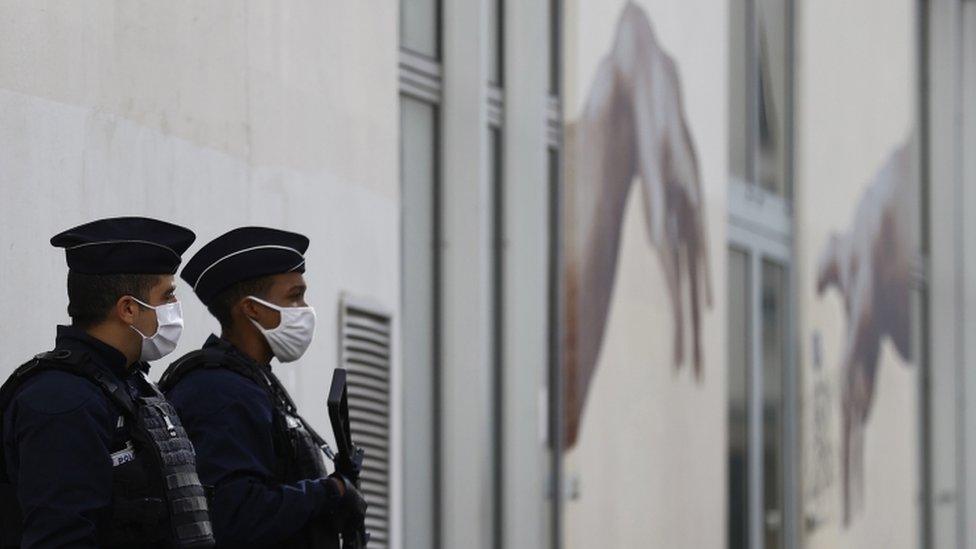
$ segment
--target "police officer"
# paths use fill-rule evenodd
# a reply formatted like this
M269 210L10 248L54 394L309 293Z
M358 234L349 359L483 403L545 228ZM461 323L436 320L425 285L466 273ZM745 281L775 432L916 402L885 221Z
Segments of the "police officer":
M183 254L196 237L189 229L153 219L130 217L99 220L54 235L50 244L65 249L68 267L67 288L71 325L58 327L54 350L39 355L16 370L0 389L0 408L3 444L0 465L0 538L6 547L212 547L213 541L205 491L196 478L192 447L173 409L146 376L149 361L160 359L175 348L183 326L180 304L175 297L174 275Z
M196 448L201 479L214 486L213 523L218 547L334 547L335 531L350 521L363 521L366 502L348 480L325 470L320 438L301 416L269 365L273 357L287 364L300 358L313 339L316 312L305 302L305 253L310 240L299 234L259 226L234 229L202 247L180 273L221 325L221 336L210 335L202 349L182 357L169 368L159 383L178 410Z

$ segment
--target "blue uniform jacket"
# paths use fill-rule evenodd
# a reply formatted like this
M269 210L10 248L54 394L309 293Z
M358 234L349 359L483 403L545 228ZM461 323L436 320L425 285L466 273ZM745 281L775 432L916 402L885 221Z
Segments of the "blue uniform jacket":
M110 455L127 440L126 428L119 422L121 413L98 386L84 377L61 371L43 371L25 381L3 412L2 439L8 475L14 485L23 515L22 548L58 547L97 548L97 534L106 526L110 509L113 463ZM140 385L133 381L138 369L147 370L148 364L139 363L127 369L124 354L75 327L58 326L56 348L88 353L94 363L126 386L133 397L139 396Z
M272 404L266 390L249 379L228 370L209 368L190 372L170 390L167 397L176 408L196 450L198 472L202 482L214 486L214 498L211 508L211 518L218 547L274 547L298 533L313 519L332 510L339 495L333 485L314 478L285 485L274 478L275 454L273 441ZM204 347L218 346L252 362L227 341L211 335ZM253 363L256 367L270 370L270 366Z

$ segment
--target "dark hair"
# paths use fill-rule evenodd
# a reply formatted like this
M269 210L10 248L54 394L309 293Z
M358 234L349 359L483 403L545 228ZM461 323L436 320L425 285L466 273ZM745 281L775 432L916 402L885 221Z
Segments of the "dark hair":
M69 300L68 313L72 320L72 324L81 328L87 328L105 320L114 306L121 297L129 295L148 303L150 290L160 281L161 275L153 274L126 274L96 275L80 273L69 270L67 281L67 291Z
M263 297L273 284L273 275L269 275L241 281L234 284L218 293L207 306L208 310L219 322L223 329L228 329L232 327L233 321L231 312L234 306L242 299L250 295L254 295L258 297Z

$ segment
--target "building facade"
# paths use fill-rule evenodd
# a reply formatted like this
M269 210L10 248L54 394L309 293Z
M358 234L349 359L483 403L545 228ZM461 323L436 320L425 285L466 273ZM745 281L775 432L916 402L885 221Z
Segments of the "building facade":
M51 234L96 217L135 214L162 218L194 228L201 244L234 225L272 225L309 234L309 300L319 311L319 335L300 363L275 367L309 420L326 432L325 394L335 365L351 371L354 433L365 445L374 546L406 549L579 547L808 548L976 547L975 411L965 404L976 388L976 225L976 3L971 0L636 0L279 2L166 3L99 0L93 3L0 1L0 302L10 314L0 326L0 374L52 345L54 323L66 321L63 256L46 243ZM186 327L178 355L200 344L217 324L182 284Z

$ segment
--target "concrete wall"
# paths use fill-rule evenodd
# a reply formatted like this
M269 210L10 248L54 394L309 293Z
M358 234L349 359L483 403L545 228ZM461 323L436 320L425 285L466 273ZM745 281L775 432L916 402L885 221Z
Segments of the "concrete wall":
M319 309L318 334L306 357L294 366L275 367L307 416L323 433L328 431L324 399L336 357L337 311L341 291L372 297L396 313L399 308L399 210L396 10L381 0L264 2L36 1L3 0L0 7L0 306L9 313L0 327L0 373L2 377L34 354L52 347L55 324L67 322L64 254L47 243L57 231L103 216L149 215L191 227L199 238L189 252L236 225L261 224L302 232L311 238L308 260L309 301ZM177 292L184 303L186 330L174 357L197 347L217 324L182 281ZM153 366L155 377L166 367L165 360Z

